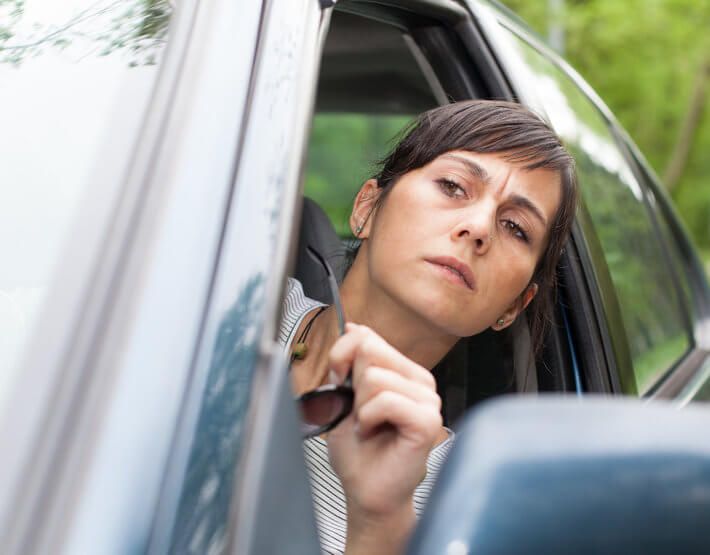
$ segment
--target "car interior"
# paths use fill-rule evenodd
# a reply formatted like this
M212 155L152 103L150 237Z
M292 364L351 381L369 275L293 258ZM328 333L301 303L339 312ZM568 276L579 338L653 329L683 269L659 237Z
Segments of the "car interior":
M330 303L323 272L306 253L306 245L312 245L328 259L340 281L343 277L348 259L347 253L356 243L347 226L347 216L356 192L364 181L373 175L373 163L384 156L398 130L410 118L430 108L452 101L470 98L501 98L500 92L491 81L491 69L469 55L463 44L461 24L453 24L446 18L457 14L433 14L441 17L426 18L395 6L385 8L364 2L346 1L336 5L324 44L305 179L303 205L293 274L303 285L307 296ZM539 357L533 357L528 327L523 314L512 327L502 332L486 331L476 336L462 339L434 370L443 405L445 425L453 426L466 409L487 398L503 394L569 390L575 388L569 372L567 345L560 326L553 325ZM468 20L468 33L474 23ZM343 159L343 150L347 150L347 159Z

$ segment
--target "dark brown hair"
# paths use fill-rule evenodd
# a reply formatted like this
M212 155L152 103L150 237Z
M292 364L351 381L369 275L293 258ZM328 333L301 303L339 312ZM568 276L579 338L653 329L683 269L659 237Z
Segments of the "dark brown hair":
M424 166L446 152L461 150L479 153L502 153L505 159L529 171L541 168L559 172L561 184L561 200L557 212L550 225L547 247L538 261L531 281L537 283L539 290L527 309L534 354L539 353L553 309L557 282L557 264L570 232L576 210L578 191L574 161L550 126L539 116L521 105L504 101L473 100L459 102L435 108L420 115L403 131L402 138L390 153L379 164L379 172L374 177L382 190L377 203L383 202L394 184L405 174Z

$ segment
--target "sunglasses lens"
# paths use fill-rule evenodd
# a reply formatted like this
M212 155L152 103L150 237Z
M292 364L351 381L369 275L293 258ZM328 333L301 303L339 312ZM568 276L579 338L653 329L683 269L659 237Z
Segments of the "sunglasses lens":
M300 406L302 417L302 423L301 427L304 435L311 435L318 432L337 420L346 412L350 410L349 404L349 399L335 391L326 391L300 400Z

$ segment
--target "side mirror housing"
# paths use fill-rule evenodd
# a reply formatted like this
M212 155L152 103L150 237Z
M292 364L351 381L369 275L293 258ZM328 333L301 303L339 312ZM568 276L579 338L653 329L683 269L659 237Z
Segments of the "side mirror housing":
M710 411L697 405L682 409L665 402L646 403L630 399L537 397L492 401L468 416L457 433L456 443L439 477L426 510L407 550L410 555L426 555L578 553L629 554L710 553Z

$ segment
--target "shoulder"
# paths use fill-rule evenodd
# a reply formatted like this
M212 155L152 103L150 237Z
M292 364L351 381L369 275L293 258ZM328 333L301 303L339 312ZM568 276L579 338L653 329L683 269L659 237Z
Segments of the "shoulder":
M278 340L281 345L286 348L291 342L293 334L304 316L313 309L325 304L305 296L302 285L297 279L289 277L287 281L283 304L282 317L280 325Z
M294 278L288 277L287 282L283 306L283 315L285 320L292 315L300 315L320 306L324 306L324 304L316 300L310 298L305 295L302 284Z
M303 289L301 282L296 279L292 277L287 277L286 290L284 301L286 303L302 298L306 298Z

